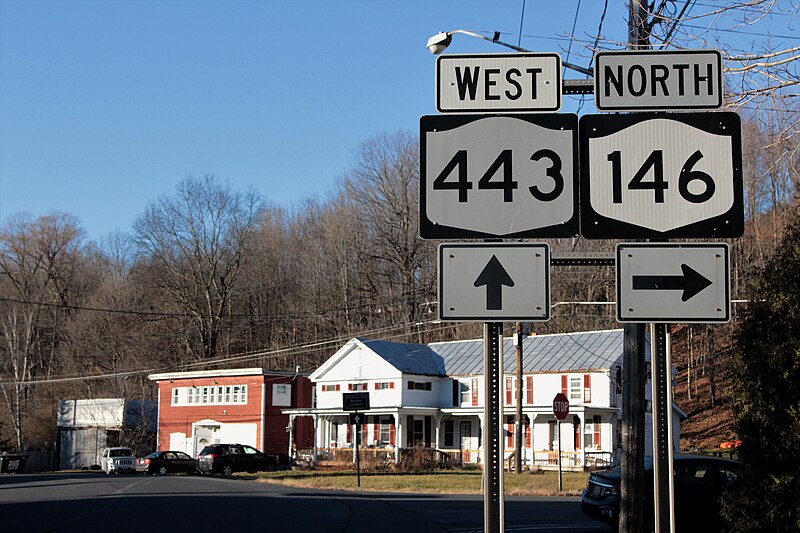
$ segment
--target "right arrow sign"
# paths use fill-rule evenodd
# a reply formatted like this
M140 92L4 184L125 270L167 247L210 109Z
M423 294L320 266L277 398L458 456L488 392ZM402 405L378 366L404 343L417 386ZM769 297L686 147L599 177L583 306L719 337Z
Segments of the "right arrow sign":
M725 322L730 321L729 253L727 244L674 243L654 244L625 244L617 245L617 319L621 322L645 322L702 323Z

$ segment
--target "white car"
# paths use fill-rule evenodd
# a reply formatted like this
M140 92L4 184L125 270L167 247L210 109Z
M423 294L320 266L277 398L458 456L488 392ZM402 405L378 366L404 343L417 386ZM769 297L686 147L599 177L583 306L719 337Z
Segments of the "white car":
M123 472L137 472L137 459L130 448L124 447L111 447L109 448L104 448L102 452L101 463L101 470L107 474Z

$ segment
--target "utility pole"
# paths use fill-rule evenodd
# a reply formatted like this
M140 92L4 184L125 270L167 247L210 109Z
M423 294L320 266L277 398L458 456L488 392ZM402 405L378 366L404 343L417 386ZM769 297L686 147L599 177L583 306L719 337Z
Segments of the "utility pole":
M523 327L521 322L516 322L516 365L516 413L515 436L515 446L516 450L515 457L515 473L520 474L522 470L523 425L522 420L522 380L523 374L522 370L523 340Z
M619 531L625 533L636 533L645 530L644 517L644 492L645 488L644 465L645 389L645 324L627 323L624 325L622 439L623 449L621 468L621 498L619 522ZM629 0L628 48L633 49L649 48L649 32L647 28L648 14L641 0Z

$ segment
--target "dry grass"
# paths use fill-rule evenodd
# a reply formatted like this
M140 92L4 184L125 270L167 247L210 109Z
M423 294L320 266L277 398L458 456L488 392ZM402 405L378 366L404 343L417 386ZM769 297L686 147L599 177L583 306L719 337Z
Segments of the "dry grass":
M316 489L448 494L481 494L481 470L452 470L417 473L360 473L361 487L357 487L356 471L352 470L342 471L287 471L258 474L255 479L260 482ZM531 473L527 471L519 474L505 472L505 495L579 495L586 483L587 474L580 472L562 472L563 493L558 491L558 472Z

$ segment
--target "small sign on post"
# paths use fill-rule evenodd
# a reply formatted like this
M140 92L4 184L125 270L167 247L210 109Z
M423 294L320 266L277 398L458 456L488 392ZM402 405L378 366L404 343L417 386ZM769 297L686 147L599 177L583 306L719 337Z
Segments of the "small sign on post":
M370 409L369 392L355 392L353 393L343 393L342 397L343 403L343 410L348 411L361 411Z

